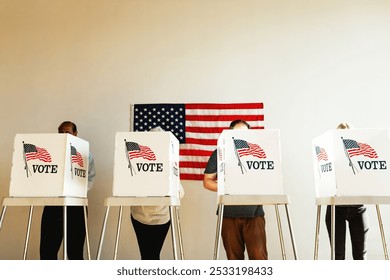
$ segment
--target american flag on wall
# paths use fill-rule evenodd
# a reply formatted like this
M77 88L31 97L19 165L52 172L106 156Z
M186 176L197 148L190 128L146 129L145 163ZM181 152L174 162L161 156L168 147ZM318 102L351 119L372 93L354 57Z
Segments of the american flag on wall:
M246 120L250 125L252 129L264 129L263 103L190 103L188 104L136 104L132 105L132 126L133 131L147 131L155 127L159 126L166 131L170 131L176 136L180 143L180 163L179 167L181 180L203 180L203 174L208 160L211 154L217 147L217 141L220 134L224 129L228 129L231 121L238 119Z
M369 145L364 143L360 143L354 140L348 139L342 139L345 147L348 153L349 157L357 156L362 155L366 157L373 158L378 158L378 156L375 150Z
M43 148L41 148L32 144L23 144L24 150L25 159L26 161L33 160L37 159L44 162L52 162L51 157L47 150Z
M258 145L257 144L253 144L244 140L238 139L234 139L234 144L237 152L240 157L245 156L251 155L258 158L266 158L266 154L262 148Z

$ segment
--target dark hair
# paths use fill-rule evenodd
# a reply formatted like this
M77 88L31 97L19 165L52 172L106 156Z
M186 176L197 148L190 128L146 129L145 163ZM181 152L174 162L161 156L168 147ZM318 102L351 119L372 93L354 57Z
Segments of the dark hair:
M247 126L248 129L250 129L250 125L244 120L239 119L232 121L229 126L230 129L233 129L236 125L241 123Z
M58 128L59 131L62 126L71 125L72 127L73 132L77 132L77 128L76 124L70 121L66 121L62 122Z

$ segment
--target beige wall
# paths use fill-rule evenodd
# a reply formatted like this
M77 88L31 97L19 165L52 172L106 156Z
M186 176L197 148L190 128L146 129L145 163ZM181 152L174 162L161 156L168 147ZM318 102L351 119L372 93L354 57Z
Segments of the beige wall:
M95 258L104 212L103 199L111 195L114 139L115 131L129 131L129 111L131 103L179 102L265 102L265 128L281 128L285 192L292 198L290 207L300 259L312 259L314 247L315 213L311 150L311 139L345 120L352 122L356 127L389 127L388 99L390 88L390 3L386 1L339 0L297 1L278 0L55 0L2 0L0 7L0 197L8 196L13 140L16 133L55 132L58 124L65 119L73 120L79 127L79 136L89 141L96 160L97 174L95 186L89 193L89 221L92 253ZM183 181L186 192L181 208L181 213L186 259L212 259L215 224L215 194L204 191L200 182ZM27 208L10 208L8 212L0 236L0 259L19 259L22 255ZM138 259L139 255L132 230L128 221L129 213L125 212L119 259ZM266 208L269 254L272 259L281 259L273 208ZM370 207L371 227L369 238L369 259L382 259L383 255L375 215ZM112 214L101 259L111 259L113 250L116 215ZM36 209L29 258L38 259L40 210ZM329 252L326 234L322 231L319 258L328 258ZM385 230L390 231L390 212L386 205L382 207ZM161 256L166 259L172 259L169 237ZM291 248L287 244L288 258L292 259ZM286 227L285 242L289 241Z

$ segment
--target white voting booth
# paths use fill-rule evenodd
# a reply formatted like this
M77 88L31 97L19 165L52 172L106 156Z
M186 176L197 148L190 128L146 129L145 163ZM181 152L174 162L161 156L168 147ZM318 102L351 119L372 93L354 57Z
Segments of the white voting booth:
M115 244L114 260L117 255L122 212L123 206L169 206L172 224L171 232L172 233L174 257L177 259L176 241L176 231L178 231L181 256L183 259L183 254L178 209L180 203L179 190L180 186L179 167L179 142L175 136L170 132L166 131L156 131L152 132L118 132L115 139L113 191L113 196L106 198L105 203L106 209L100 241L98 250L97 259L100 259L101 249L103 242L109 210L111 206L119 206L119 218L117 226L117 234Z
M279 130L224 130L218 140L218 195L283 195L282 171L280 147Z
M371 196L390 195L390 170L388 165L390 161L390 139L388 129L334 129L326 132L313 140L313 159L316 188L317 197L332 196L359 196L366 195Z
M87 222L86 216L87 196L88 185L89 143L82 139L69 134L16 134L14 141L14 149L12 163L11 178L9 192L10 197L3 198L3 210L1 215L0 226L1 227L7 206L30 206L30 210L24 255L24 259L26 258L29 234L30 230L33 207L36 206L57 205L64 206L84 206L85 222L86 223L88 256L90 257ZM64 223L64 241L66 238L66 226ZM66 221L66 207L64 207L64 221ZM66 259L66 246L64 246L64 259Z
M87 197L89 142L69 134L19 134L15 136L10 188L9 192L11 197Z
M315 252L314 258L317 259L318 249L318 244L319 224L321 205L331 205L334 213L334 205L340 205L367 204L377 204L378 218L380 221L379 204L388 204L390 195L390 171L389 167L390 155L390 142L389 131L386 129L334 129L326 132L312 140L313 165L318 209L317 214L317 222ZM332 244L332 259L333 257L334 249ZM387 251L385 248L385 257L387 258ZM383 228L381 228L383 238Z
M162 196L179 197L179 186L180 182L179 175L179 142L175 136L170 132L118 132L116 135L115 145L114 164L113 196L133 196L137 197Z
M278 205L282 204L285 205L294 253L295 259L297 259L297 254L295 248L295 243L288 209L289 197L283 194L283 185L281 155L280 140L280 131L276 129L258 130L246 130L224 130L218 139L217 155L218 167L218 206L219 206L214 259L218 259L218 255L220 242L221 227L224 205L275 205L283 260L286 258L283 241Z

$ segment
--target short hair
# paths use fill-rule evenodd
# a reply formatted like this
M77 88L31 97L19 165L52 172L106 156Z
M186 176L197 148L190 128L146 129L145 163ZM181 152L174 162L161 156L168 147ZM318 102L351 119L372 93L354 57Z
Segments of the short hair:
M58 129L59 131L61 127L68 125L72 126L72 128L73 132L77 132L77 128L76 124L70 121L66 121L62 122L59 126Z
M346 123L340 123L337 127L337 129L350 129L352 126L350 124Z
M230 129L232 129L238 124L242 124L246 125L249 130L250 128L250 127L249 123L244 120L238 119L233 121L232 121L229 126Z

